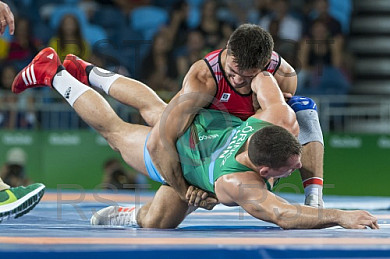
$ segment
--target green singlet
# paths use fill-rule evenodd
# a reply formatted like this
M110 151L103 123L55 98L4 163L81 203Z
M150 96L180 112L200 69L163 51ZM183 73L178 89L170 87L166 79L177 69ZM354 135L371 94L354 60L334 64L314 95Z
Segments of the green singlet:
M199 114L194 119L193 123L189 128L177 142L176 145L180 158L183 174L185 178L189 183L202 189L215 193L214 188L214 182L223 175L240 172L253 171L253 170L237 162L235 158L237 153L251 135L261 128L271 125L270 123L251 117L244 121L234 116L224 112L209 109L211 110L201 110ZM267 182L268 189L271 188Z

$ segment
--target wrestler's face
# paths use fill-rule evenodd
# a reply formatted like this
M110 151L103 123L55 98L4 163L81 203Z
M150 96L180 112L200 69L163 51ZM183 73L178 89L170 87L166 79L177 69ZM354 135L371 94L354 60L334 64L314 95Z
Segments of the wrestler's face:
M272 168L267 168L269 169L265 171L262 176L266 178L266 179L273 178L280 178L287 177L292 174L293 171L302 167L301 159L301 155L294 155L289 158L286 165L282 167L276 169Z
M238 89L246 87L249 88L251 87L251 83L254 77L260 72L261 72L261 69L250 69L242 71L240 71L237 64L234 60L233 56L229 55L226 56L225 71L226 75L230 83L233 87Z

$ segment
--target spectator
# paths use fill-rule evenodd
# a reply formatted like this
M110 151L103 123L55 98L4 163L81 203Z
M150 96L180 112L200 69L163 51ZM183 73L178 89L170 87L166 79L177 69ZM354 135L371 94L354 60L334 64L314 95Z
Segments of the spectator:
M63 17L58 28L57 35L52 38L49 42L49 46L55 49L62 61L67 54L71 53L76 55L85 60L89 60L91 54L91 50L88 42L84 39L79 22L75 16L68 14Z
M297 59L296 55L298 47L298 42L291 40L285 39L281 39L279 36L279 28L280 24L278 20L272 20L269 26L269 31L274 41L274 50L280 54L288 63L294 67L296 67L297 64L296 59Z
M342 42L339 37L333 37L325 21L318 19L313 22L309 35L302 40L299 51L299 59L301 63L301 70L298 76L298 92L305 95L314 94L346 94L349 88L349 83L345 76L342 73Z
M257 4L255 0L239 0L241 1L233 0L219 0L218 2L219 4L217 14L220 20L224 21L230 24L234 24L234 26L248 22L248 12Z
M302 33L302 25L301 21L297 19L290 14L290 7L289 0L276 0L273 4L273 12L260 19L259 23L264 29L268 30L270 29L270 25L272 21L277 21L279 24L279 32L278 34L279 38L284 39L292 40L297 42L301 39Z
M331 36L334 37L341 35L342 35L342 28L340 22L330 15L329 10L329 4L328 0L314 0L313 8L309 13L309 17L306 18L306 20L305 25L306 23L305 34L311 33L310 32L310 27L314 20L321 19L326 25Z
M8 151L5 165L1 168L0 177L2 179L10 185L15 187L22 185L28 185L32 183L27 176L25 171L25 167L27 158L27 154L23 149L19 148L13 148Z
M205 47L205 40L202 33L196 30L192 30L188 35L186 45L178 55L176 60L177 64L179 82L181 82L184 78L192 64L201 59L209 52Z
M148 5L150 4L150 0L113 0L114 4L119 7L120 10L127 15L129 15L133 9L141 6Z
M5 39L2 37L0 39L0 63L4 61L7 58L9 50L9 42Z
M256 24L264 17L270 15L271 13L272 0L254 0L254 8L248 10L247 19L249 23Z
M84 12L86 16L88 21L91 21L96 12L99 8L106 8L101 6L94 0L83 0L78 3L78 8L80 8Z
M34 38L33 34L31 29L30 22L27 18L20 18L16 20L16 25L14 37L10 43L7 57L7 61L12 62L17 65L17 67L21 69L28 64L42 46L41 42Z
M171 98L173 93L177 92L179 89L179 85L177 81L177 71L175 59L174 60L172 49L172 42L171 42L166 28L162 28L155 36L153 40L152 46L149 52L144 59L142 63L141 76L141 81L145 82L149 86L153 89L158 92L161 97L166 100Z
M33 108L34 103L34 99L32 93L28 93L17 96L11 93L11 88L13 80L16 76L17 72L16 68L11 64L6 64L3 68L1 72L1 76L0 87L2 93L0 96L0 103L2 103L2 108L4 108L0 110L0 127L7 129L29 129L34 127L36 123L36 118L35 113Z
M142 184L146 183L144 175L131 173L126 170L118 158L112 158L107 160L104 164L104 176L102 188L107 189L129 189L130 187L125 185L136 184Z
M224 37L223 32L223 28L225 25L225 23L218 19L216 14L217 12L217 0L206 0L203 4L202 8L201 17L201 21L199 27L197 28L203 35L205 39L205 43L206 47L211 51L211 50L220 48L222 40Z
M189 11L189 7L187 2L185 1L178 1L173 7L172 11L170 15L170 23L168 29L169 36L172 41L172 45L174 49L184 46L186 44L189 28L187 21L188 21Z

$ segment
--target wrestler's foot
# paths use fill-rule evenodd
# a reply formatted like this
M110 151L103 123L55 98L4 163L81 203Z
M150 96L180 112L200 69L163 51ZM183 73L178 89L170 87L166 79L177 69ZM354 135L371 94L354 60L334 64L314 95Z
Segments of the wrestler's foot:
M57 69L61 66L61 62L55 50L49 47L44 49L37 54L30 64L21 70L15 78L12 85L12 92L18 94L29 88L37 87L48 86L52 87L52 81L54 76L57 72Z
M63 63L64 66L67 71L74 77L79 81L86 85L90 86L90 85L88 77L89 73L93 67L93 65L72 54L68 54L65 59Z
M26 187L21 186L19 187L11 188L7 190L0 191L0 222L5 219L13 218L17 218L27 213L35 207L39 202L43 196L45 188L43 184L39 183L35 183L30 185Z
M110 206L100 210L93 215L90 220L91 225L99 225L120 226L137 226L136 215L137 211L135 207Z
M305 205L317 208L324 208L324 203L322 198L315 194L309 194L305 199Z

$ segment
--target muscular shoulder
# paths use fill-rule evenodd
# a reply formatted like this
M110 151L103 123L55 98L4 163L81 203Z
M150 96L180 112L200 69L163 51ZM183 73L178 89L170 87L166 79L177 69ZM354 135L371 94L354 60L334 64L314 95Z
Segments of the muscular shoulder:
M281 64L279 68L276 72L274 76L282 92L288 93L295 94L296 89L297 85L297 75L294 68L285 60L281 57Z
M256 173L252 171L248 171L246 172L239 172L231 174L224 175L217 179L215 183L215 192L220 202L226 205L235 205L240 199L242 194L246 192L250 189L258 189L256 190L268 189L263 179Z
M295 69L285 60L281 57L281 63L278 70L276 70L280 73L282 73L285 74L283 73L289 74L294 73L295 75Z
M189 90L193 91L194 90L207 92L211 94L213 94L216 90L216 88L215 81L211 72L205 61L201 60L199 60L192 65L187 74L184 80L183 85L183 90Z

